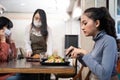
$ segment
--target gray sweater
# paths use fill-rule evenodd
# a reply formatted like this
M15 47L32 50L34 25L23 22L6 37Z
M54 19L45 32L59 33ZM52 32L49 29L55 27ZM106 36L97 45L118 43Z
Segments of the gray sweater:
M84 63L85 63L88 68L89 66L89 68L93 74L95 74L99 79L100 80L110 80L111 77L115 75L116 75L117 71L116 73L116 68L115 70L118 55L117 54L117 49L116 40L112 37L108 35L107 35L105 31L102 31L96 35L97 36L92 39L95 41L95 44L92 51L86 55L83 56L82 59ZM86 46L88 46L87 44Z

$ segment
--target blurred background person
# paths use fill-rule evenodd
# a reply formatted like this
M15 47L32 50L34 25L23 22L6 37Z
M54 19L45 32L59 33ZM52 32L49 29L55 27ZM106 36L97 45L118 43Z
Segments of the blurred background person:
M10 30L13 26L13 24L11 20L5 17L1 16L0 19L0 62L7 62L8 61L16 58L17 52L15 45L13 41L11 41L11 36L10 38L11 34L11 31ZM1 73L0 76L0 80L5 80L9 77L15 74L9 73Z
M1 29L2 29L6 30L3 32L6 34L2 35L1 36L1 40L5 40L6 43L9 44L10 48L9 50L9 54L7 58L8 61L11 57L11 59L15 59L17 56L17 50L14 42L11 38L11 34L12 34L10 29L13 28L13 24L11 20L3 16L0 17L1 21L1 27L0 25ZM5 25L5 26L4 27L4 25ZM2 43L1 42L1 44L2 44ZM2 47L2 46L1 45L1 47Z

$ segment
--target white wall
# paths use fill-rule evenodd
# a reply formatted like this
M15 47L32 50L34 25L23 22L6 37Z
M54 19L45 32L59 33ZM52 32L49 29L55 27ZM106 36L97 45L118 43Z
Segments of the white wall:
M21 47L24 48L24 39L25 31L25 27L29 24L30 20L18 19L12 19L14 26L11 30L12 30L12 38L15 42L17 47Z

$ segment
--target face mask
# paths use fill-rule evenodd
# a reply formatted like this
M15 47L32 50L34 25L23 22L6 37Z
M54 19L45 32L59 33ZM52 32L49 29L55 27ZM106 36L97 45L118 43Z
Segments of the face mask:
M42 24L40 20L40 22L36 21L34 21L34 23L35 27L39 27L37 28L41 27Z
M8 36L11 34L11 31L8 29L5 30L5 35Z

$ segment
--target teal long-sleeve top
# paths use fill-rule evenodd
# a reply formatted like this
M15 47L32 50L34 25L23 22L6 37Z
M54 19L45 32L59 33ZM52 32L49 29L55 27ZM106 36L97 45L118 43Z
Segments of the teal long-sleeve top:
M111 77L115 75L116 75L117 71L116 73L116 68L115 70L118 55L117 54L117 47L116 40L111 36L107 35L105 31L104 30L102 31L96 35L93 39L95 42L95 44L92 51L86 55L83 56L82 59L84 63L85 63L88 68L89 66L89 68L93 74L95 74L99 79L100 80L110 80Z

